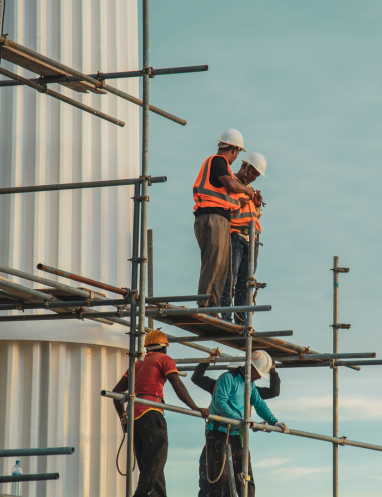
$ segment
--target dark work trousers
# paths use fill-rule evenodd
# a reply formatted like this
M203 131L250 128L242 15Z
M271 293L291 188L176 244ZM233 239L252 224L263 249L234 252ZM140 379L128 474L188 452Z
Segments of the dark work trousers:
M163 415L159 411L153 410L149 410L141 417L134 421L134 445L137 462L140 473L137 488L134 494L135 497L166 497L166 490L164 472L164 468L167 458L168 444L167 429L167 425Z
M195 219L194 228L195 233L201 252L201 269L198 290L198 294L212 294L214 299L215 305L218 306L222 295L227 276L229 259L230 235L230 223L226 218L218 214L202 214ZM198 301L198 306L205 306L209 303L205 301Z
M231 280L232 282L232 299L235 306L240 306L247 305L247 281L246 279L248 275L248 249L249 243L236 233L231 233L231 255L232 265L229 265L227 277L222 296L220 302L220 306L229 307L231 306ZM234 319L236 324L243 324L246 320L246 313L234 313ZM232 322L232 313L222 313L222 318L227 321ZM258 252L258 244L256 244L255 251L254 273L256 273Z
M206 463L206 446L204 446L203 450L200 457L199 464L199 490L198 497L208 497L210 489L210 484L207 478ZM230 490L228 477L225 485L223 493L223 497L230 497Z
M221 471L223 459L226 452L226 447L225 449L227 434L217 430L213 430L207 433L207 451L208 473L210 480L215 480ZM235 477L236 489L239 496L241 495L241 484L238 478L238 474L242 473L242 462L243 450L241 442L241 437L238 435L229 436L229 443L231 447ZM225 485L228 479L228 464L226 460L223 472L220 478L216 483L210 484L210 490L209 497L223 497L223 493ZM248 486L248 497L255 497L255 487L253 477L250 457L249 456L248 474L251 480L247 482Z

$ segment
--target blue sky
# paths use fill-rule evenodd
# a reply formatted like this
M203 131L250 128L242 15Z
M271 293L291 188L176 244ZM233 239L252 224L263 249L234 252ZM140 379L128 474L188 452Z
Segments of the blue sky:
M209 72L188 75L160 76L150 81L150 102L189 121L185 128L150 114L150 174L168 176L168 183L150 188L149 227L154 229L155 272L155 295L196 293L200 263L199 250L193 233L192 186L203 159L215 152L218 135L226 128L237 128L243 133L246 150L261 152L268 158L267 177L256 182L267 204L262 218L263 236L256 279L269 285L258 297L257 304L272 304L272 312L256 314L254 322L257 331L294 329L293 342L324 352L332 351L332 256L338 255L342 266L350 267L350 274L340 275L340 322L351 323L352 329L340 331L340 352L374 352L382 359L381 309L381 193L382 69L380 64L382 5L376 1L240 1L151 2L150 10L151 34L150 65L158 67L209 64ZM310 496L331 495L331 444L276 435L256 434L251 437L251 450L258 495L305 496L308 488ZM297 429L331 435L331 370L279 370L282 381L281 397L268 403L275 416ZM382 445L382 367L364 367L361 372L340 369L340 436ZM196 496L198 485L198 459L204 443L203 422L167 413L170 445L166 474L169 495ZM382 453L340 446L340 495L374 497L382 495ZM197 403L208 405L209 396L192 385L188 377L185 382ZM196 356L193 350L172 344L169 352L173 357ZM169 385L165 387L166 401L180 405ZM165 325L164 330L173 334L185 334ZM240 157L233 165L234 172L240 167Z

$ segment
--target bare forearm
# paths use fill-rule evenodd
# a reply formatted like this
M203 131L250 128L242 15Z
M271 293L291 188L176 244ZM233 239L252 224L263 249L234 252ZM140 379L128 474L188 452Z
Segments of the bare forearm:
M193 410L197 410L198 408L190 396L186 388L182 382L180 382L175 385L174 386L174 390L180 400L185 404L191 409Z
M121 417L124 411L123 405L120 401L113 399L114 406L116 410L119 417Z

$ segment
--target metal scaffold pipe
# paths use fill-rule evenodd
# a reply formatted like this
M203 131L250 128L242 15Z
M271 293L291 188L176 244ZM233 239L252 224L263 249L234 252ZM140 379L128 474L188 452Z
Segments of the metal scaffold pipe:
M333 437L338 437L338 369L335 365L333 368ZM338 323L338 297L339 275L338 271L334 270L333 273L333 323L334 325ZM338 445L333 444L333 497L338 497ZM339 349L338 344L338 329L333 326L333 354L337 354ZM334 259L334 269L338 268L339 264L339 257L335 256Z
M173 74L178 74L208 71L208 65L199 65L197 66L189 66L168 68L152 69L151 72L152 76L166 75ZM137 71L130 71L106 73L100 72L101 73L88 74L87 76L95 80L102 80L131 78L136 77L142 77L144 73L139 70ZM43 77L29 79L31 82L47 84L60 83L66 83L83 81L83 78L75 76L41 76ZM7 81L0 81L0 87L20 86L24 84L15 80L11 80Z
M376 358L376 352L368 352L366 353L351 353L315 354L292 355L288 356L289 355L281 356L274 356L274 359L278 361L299 361L320 360L343 359L350 359L355 358L353 359L368 358Z
M178 364L183 364L204 363L226 362L228 362L226 361L233 362L243 363L245 357L241 356L227 356L229 357L225 357L207 358L184 358L174 359L175 363Z
M142 162L141 177L145 179L142 183L142 203L141 207L140 256L139 293L139 319L138 324L139 328L138 345L138 360L143 360L144 333L145 323L145 311L146 281L147 259L147 225L148 203L149 155L149 82L150 79L149 74L150 69L149 62L149 0L143 0L143 63L143 100L142 123Z
M328 442L344 446L351 446L373 450L382 451L382 446L349 440L345 437L334 437L291 429L290 429L288 434L283 433L282 429L278 427L268 425L265 423L257 423L251 419L249 420L251 431L258 432L269 432L279 433L286 436L295 436ZM164 404L160 404L161 409L170 411L195 417L202 418L201 412L185 408ZM237 426L242 426L242 421L235 419L228 418L215 415L210 415L208 420L216 421ZM109 391L101 390L101 396L102 396L118 400L123 403L127 402L129 395L127 394L120 394ZM149 401L145 399L137 398L135 401L136 403L151 407L158 407L158 402Z
M80 109L81 110L112 123L121 127L125 127L125 122L124 122L88 106L85 105L64 95L49 89L39 84L33 82L23 77L2 68L0 68L0 73L10 78L17 80L27 86L32 88L40 93L48 95L56 99Z
M244 340L247 338L243 335L240 335L236 333L232 333L228 334L221 335L201 336L174 337L168 340L170 343L193 342L211 341L230 340ZM254 338L286 336L290 336L294 334L292 330L288 330L284 331L261 332L257 332L254 334Z
M8 194L27 193L32 193L52 191L70 190L79 189L111 187L133 185L141 181L138 177L137 179L128 179L108 180L85 182L58 184L47 185L27 186L3 188L0 188L0 195ZM168 181L166 176L161 176L159 177L154 177L150 178L150 183L160 183Z
M12 449L0 450L0 457L19 457L40 456L63 455L72 455L75 451L75 447L56 447L54 448L38 448L16 449Z
M32 474L16 475L0 476L0 483L15 482L21 482L38 481L59 480L59 473L47 473L45 474Z

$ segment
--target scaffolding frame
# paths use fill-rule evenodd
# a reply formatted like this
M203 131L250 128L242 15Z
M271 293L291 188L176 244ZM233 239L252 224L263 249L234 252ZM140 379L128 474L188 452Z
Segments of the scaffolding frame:
M156 403L138 398L134 394L136 360L144 360L143 343L144 335L154 327L154 319L200 335L196 337L168 337L170 341L208 353L213 350L194 342L210 340L237 348L245 341L245 399L244 418L241 423L244 432L241 497L247 497L248 489L246 482L248 471L250 430L257 431L282 433L281 429L252 421L250 414L250 374L252 349L262 344L276 346L274 337L292 335L292 330L263 332L257 332L252 325L253 311L271 311L271 306L254 306L254 289L264 288L266 284L258 284L254 277L255 240L255 227L252 221L250 227L247 306L231 307L230 311L247 312L247 318L243 327L228 326L207 315L200 309L169 306L168 302L191 301L210 296L178 296L154 297L153 282L153 250L152 231L147 230L148 186L167 181L165 176L152 178L149 174L149 111L153 112L184 126L187 121L149 104L150 79L157 75L199 72L208 70L208 65L155 69L149 65L149 0L143 0L143 70L114 73L84 74L15 43L0 33L0 56L27 69L40 67L40 77L28 79L1 68L0 73L9 77L10 81L0 81L0 87L7 87L25 85L58 99L119 126L124 126L123 122L46 88L48 84L59 83L81 93L91 92L102 95L108 92L142 107L142 153L141 174L139 178L64 184L0 188L0 195L134 185L134 196L131 289L121 289L39 263L38 269L63 277L121 295L120 299L107 299L105 295L83 288L78 289L49 280L8 268L0 268L4 272L54 287L41 291L33 290L0 277L0 299L6 299L8 303L0 304L0 311L12 310L41 309L55 311L56 315L28 315L0 317L0 321L32 320L91 319L110 325L117 323L130 328L129 371L129 391L123 395L102 390L101 395L128 403L126 497L133 497L134 429L134 403L156 407ZM338 436L338 367L343 366L357 370L363 365L381 365L382 361L359 361L360 358L375 357L375 353L342 354L338 353L338 329L351 327L338 323L338 286L339 272L349 272L338 266L338 257L334 257L333 273L334 282L333 299L333 354L324 354L277 339L277 345L286 355L272 355L278 361L277 368L328 367L333 368L333 437L294 430L290 430L290 435L326 441L333 444L333 496L338 497L338 445L351 445L381 452L382 447L349 440ZM136 98L108 85L106 79L143 77L143 99ZM201 362L238 362L244 358L221 353L217 359L178 359L177 364ZM163 409L182 414L201 417L199 412L175 406L161 405ZM197 323L217 328L217 334L209 336L196 328ZM116 307L114 312L94 312L89 308L106 305ZM171 321L177 316L189 316L199 323ZM193 370L194 366L179 366L180 375ZM220 421L236 425L239 421L219 417ZM227 365L213 365L212 370L227 370ZM221 312L222 308L208 308L208 313ZM145 317L150 318L149 327L145 327ZM32 60L38 61L37 66L30 66ZM130 321L121 319L130 315ZM1 23L1 4L0 0L0 27Z

